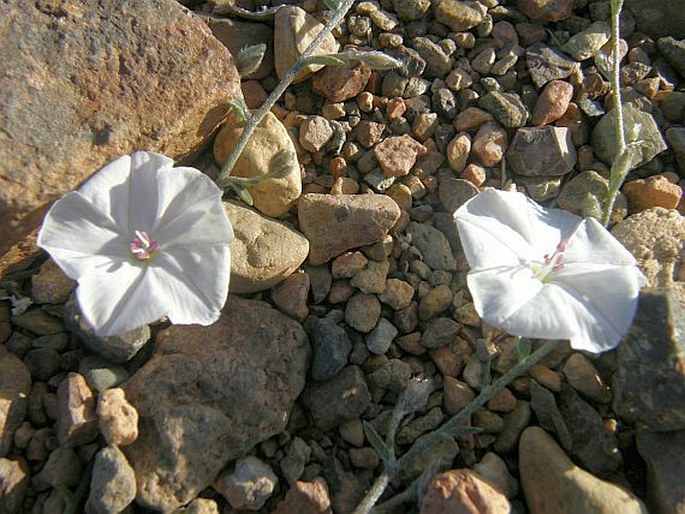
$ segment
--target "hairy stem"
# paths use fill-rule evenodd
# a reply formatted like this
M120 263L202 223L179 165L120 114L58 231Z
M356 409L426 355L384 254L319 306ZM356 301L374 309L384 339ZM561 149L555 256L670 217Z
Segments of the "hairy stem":
M628 171L627 147L625 138L621 91L620 86L620 15L624 0L611 0L612 46L612 57L613 65L610 82L612 91L616 138L616 149L611 171L607 194L604 204L602 223L608 226L618 191Z
M353 4L355 0L345 0L320 32L300 56L295 64L286 74L261 107L255 111L243 130L239 139L221 170L215 182L224 189L228 184L227 180L234 166L252 134L261 121L292 82L297 74L305 66L305 61L320 45L326 36L330 34L333 30L342 20Z
M478 396L463 409L451 418L439 428L427 435L413 445L403 456L398 459L396 470L400 469L409 461L428 448L433 446L443 440L456 435L463 429L462 423L484 405L497 393L547 355L557 346L558 341L548 341L535 351L522 359L508 371L491 384L482 388ZM355 509L354 514L366 514L384 491L390 479L387 468L376 480L360 505ZM366 509L362 511L362 505Z

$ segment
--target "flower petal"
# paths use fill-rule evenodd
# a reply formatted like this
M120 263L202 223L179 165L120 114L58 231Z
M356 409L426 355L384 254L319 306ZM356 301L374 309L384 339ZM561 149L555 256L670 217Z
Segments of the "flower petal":
M486 189L467 202L455 212L455 216L461 240L469 265L473 268L485 268L497 266L517 264L521 262L542 261L545 254L552 254L561 239L569 237L580 221L580 217L558 209L544 209L521 193L500 191L493 189Z
M78 191L84 198L94 206L96 210L110 218L120 231L127 234L130 232L128 224L129 214L129 180L131 168L131 156L125 155L113 161L102 168L91 177Z
M97 335L104 336L116 335L136 328L154 321L165 315L165 299L162 292L155 288L150 278L152 274L153 266L133 263L124 260L115 273L93 273L80 277L76 294L84 317L93 327Z
M505 267L471 271L466 278L476 310L483 320L495 327L503 329L511 334L525 337L563 339L571 337L575 332L574 320L568 318L561 297L533 276L532 272L527 266Z
M158 267L153 271L158 281L154 284L165 296L167 307L165 313L173 323L187 324L198 323L207 326L217 320L228 296L231 262L230 249L224 244L212 247L206 246L199 249L189 248L177 248L170 252L161 252L157 258ZM192 274L186 270L193 270Z
M569 243L564 255L565 263L589 263L631 266L636 266L636 261L632 254L594 218L588 218L583 220L569 239Z
M159 182L161 202L165 203L164 213L156 231L150 235L166 249L172 249L180 246L184 247L223 244L229 245L234 237L233 231L221 202L222 191L203 173L192 168L174 168L171 173L161 174Z
M129 231L142 230L152 234L157 227L165 207L160 184L163 180L168 180L168 176L173 175L173 160L166 156L150 152L141 152L132 153L131 160L131 170L129 192Z
M630 327L637 307L639 290L643 279L642 275L635 266L618 266L599 264L568 264L552 275L552 283L576 299L579 306L576 310L578 328L577 333L571 339L572 348L594 352L603 352L616 346Z
M53 205L47 214L37 240L37 245L48 251L60 267L72 278L76 279L99 268L109 267L119 261L128 257L128 241L118 230L111 219L79 191L67 194Z

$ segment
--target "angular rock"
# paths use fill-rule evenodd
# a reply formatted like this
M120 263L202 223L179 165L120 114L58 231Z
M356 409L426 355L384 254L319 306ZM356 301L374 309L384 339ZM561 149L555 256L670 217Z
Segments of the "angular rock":
M528 119L529 115L527 108L519 96L515 93L508 93L497 91L492 91L483 96L478 102L478 106L488 112L503 126L509 128L521 127L525 125Z
M632 212L639 212L654 207L660 207L668 209L675 209L681 200L683 192L680 186L671 182L662 175L657 175L641 179L633 180L624 184L622 189L627 198Z
M302 188L299 165L297 164L295 146L285 126L269 111L254 131L232 170L231 175L237 177L259 177L272 173L269 178L260 183L246 188L252 196L255 208L267 216L280 217L286 214L301 194ZM230 121L222 126L214 141L214 157L218 165L223 166L242 133L243 128ZM286 155L290 160L289 165L282 166L287 160Z
M489 121L482 124L479 128L474 138L472 150L472 154L484 167L493 167L500 163L508 147L508 138L507 133L503 127L498 123L494 121Z
M571 137L570 131L564 127L555 127L548 126L537 128L522 128L518 129L507 152L508 161L513 171L521 175L530 177L563 175L571 171L576 164L577 156Z
M678 9L673 9L673 4L668 0L626 0L626 8L635 18L638 30L656 38L660 36L671 36L679 38L685 38L685 11Z
M562 50L570 55L579 62L590 58L603 46L608 42L611 36L611 27L606 21L596 21L588 27L574 35L562 46Z
M324 431L331 430L348 420L356 418L364 412L371 402L371 398L363 372L358 366L348 366L331 380L326 382L309 384L303 395L302 401L310 411L315 424L320 429Z
M231 250L231 274L229 289L232 294L253 293L271 288L292 274L305 260L309 251L309 243L303 235L283 223L267 218L241 203L230 201L222 204L232 224L235 235Z
M346 250L378 242L382 236L388 232L399 218L401 210L392 199L383 195L330 195L311 193L302 196L298 205L298 216L300 228L310 242L309 263L315 266L323 263L339 255Z
M20 0L3 3L0 19L0 44L6 57L0 67L0 180L4 185L0 194L0 274L11 263L36 250L34 246L20 241L9 254L10 247L39 224L48 205L61 195L74 189L108 161L141 148L163 153L177 159L199 151L228 111L227 101L240 96L239 78L229 53L198 18L174 1L145 0L132 3L123 9L119 1L71 0L63 2L40 2L29 6Z
M436 20L441 23L449 27L456 32L462 32L472 28L481 23L487 11L484 5L474 1L446 0L440 0L434 7Z
M600 403L607 403L611 401L612 397L609 388L604 382L604 380L590 360L581 353L573 353L567 360L563 367L563 372L568 382L573 388L584 396Z
M439 186L439 197L442 204L448 213L453 213L467 201L478 194L479 190L474 184L467 180L461 179L448 178L440 181Z
M648 514L646 507L635 495L611 483L599 479L575 465L557 444L552 437L539 427L529 427L522 434L519 446L519 466L521 482L529 512L533 514L547 514L551 512L558 514L574 514L582 512L601 514Z
M608 180L604 178L595 171L589 170L580 173L565 183L556 199L558 207L580 215L586 215L594 212L597 218L597 210L601 211L601 206L605 199L608 189ZM623 194L619 193L616 199L610 222L615 224L623 220L627 213L627 200Z
M253 455L237 460L233 466L219 476L213 483L213 488L222 494L230 504L233 509L255 511L261 508L271 495L278 482L278 478L268 464Z
M454 469L442 473L434 477L428 486L426 493L421 502L420 514L441 514L449 512L457 514L508 514L511 510L511 506L505 495L497 489L486 479L471 469Z
M136 478L133 469L120 449L113 444L98 451L95 457L90 486L90 491L85 511L89 514L104 514L124 511L128 505L132 503L136 495Z
M31 277L31 298L35 304L58 304L66 302L75 286L76 282L68 277L57 265L52 259L48 259L41 267L39 272Z
M114 363L123 363L131 360L150 339L150 327L146 325L115 336L102 337L95 334L92 327L82 315L74 293L65 305L63 314L65 324L69 331L76 335L81 343L91 351Z
M678 127L674 126L666 129L666 137L670 147L675 156L681 176L685 175L685 127ZM684 115L679 119L685 119Z
M323 28L323 24L300 7L285 5L278 9L274 18L274 45L275 67L278 77L282 78ZM338 52L339 45L331 34L328 34L318 48L314 51L312 55L334 54ZM303 68L296 76L292 83L297 83L303 81L312 73L319 70L324 66L311 64Z
M360 292L355 294L350 298L345 307L345 320L347 324L359 332L366 333L370 332L377 324L380 318L381 310L381 305L376 295L362 293Z
M57 408L58 416L55 431L60 444L65 447L77 447L92 441L98 436L98 423L95 398L84 377L78 373L70 372L60 384L57 390Z
M533 82L538 89L542 88L546 83L556 79L563 79L569 77L580 65L561 52L546 45L540 42L531 45L526 51L526 63Z
M363 91L371 76L372 70L366 65L360 62L349 61L341 66L331 66L327 67L321 72L316 74L312 82L312 90L322 96L333 102L343 102L356 96Z
M347 363L349 354L352 350L353 345L344 329L328 318L318 318L312 317L304 324L310 339L313 353L312 366L312 379L319 381L327 381L336 376L344 367Z
M312 482L296 481L287 492L284 499L277 505L273 514L289 514L293 513L308 514L332 514L330 497L327 485L323 478L317 477Z
M32 481L37 490L43 491L61 484L69 488L78 484L81 479L82 466L76 453L73 449L60 446L53 451L49 456L47 461L39 473L34 476Z
M173 326L158 333L154 354L123 386L127 398L140 414L139 438L124 450L135 471L138 487L137 502L157 510L170 510L188 502L201 490L211 483L227 462L242 456L256 444L284 430L293 403L304 387L309 350L306 334L299 324L262 302L229 296L221 318L211 326Z
M271 300L280 311L301 323L309 313L307 301L310 286L310 282L308 274L303 272L298 272L289 276L282 282L273 288L271 292Z
M22 424L27 413L28 399L31 387L31 375L25 364L15 355L7 351L4 345L0 345L0 457L7 456L11 449L15 430Z
M647 502L653 512L676 514L685 511L685 485L680 477L685 476L685 462L681 457L685 452L685 431L665 432L655 432L647 430L642 430L637 433L636 441L638 450L647 467Z
M374 147L374 153L386 177L400 177L408 174L415 164L418 157L426 154L427 150L424 146L408 135L405 134L401 136L393 136L389 137Z
M328 142L333 135L333 130L328 120L324 116L308 116L302 123L299 128L299 141L301 146L310 152L317 152Z
M640 141L639 145L632 146L628 164L630 170L650 161L658 154L667 148L665 142L655 121L651 115L636 108L629 102L623 107L623 113L625 126L630 128L626 143L628 144L633 141ZM599 120L592 132L592 141L595 154L603 161L609 165L614 161L616 145L615 112L612 110Z
M520 11L531 19L543 21L554 22L560 21L568 18L572 15L573 0L518 0L517 4Z
M681 77L685 76L685 41L679 41L671 36L660 38L657 42L657 47L661 53L671 65L674 67Z
M22 459L12 460L0 456L0 512L11 514L17 514L21 513L25 497L30 485L30 472L28 464Z
M446 237L441 231L426 223L411 222L407 228L407 232L412 238L412 243L420 252L423 257L423 261L434 270L445 270L450 271L456 269L456 261L453 255L448 241Z
M685 429L685 314L670 291L643 289L640 294L638 308L634 321L617 354L617 370L614 380L616 387L613 409L627 419L640 421L652 429L664 431Z

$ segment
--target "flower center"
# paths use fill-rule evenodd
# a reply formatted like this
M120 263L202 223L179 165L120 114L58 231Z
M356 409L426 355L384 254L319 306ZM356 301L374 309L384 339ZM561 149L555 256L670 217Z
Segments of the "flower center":
M149 235L144 231L136 230L135 233L136 237L130 242L130 251L138 261L147 261L151 259L159 248L159 244L151 239Z
M557 246L555 251L551 256L548 254L544 256L544 264L540 263L535 263L531 265L534 276L542 282L546 282L552 272L562 269L564 265L564 252L568 245L568 239L563 239Z

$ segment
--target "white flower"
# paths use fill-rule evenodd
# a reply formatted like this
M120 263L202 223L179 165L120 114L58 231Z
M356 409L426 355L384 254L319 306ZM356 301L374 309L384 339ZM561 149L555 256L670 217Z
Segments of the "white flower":
M47 251L68 276L78 281L77 297L82 313L98 335L107 336L122 333L166 316L174 323L208 325L217 320L227 297L230 272L230 244L233 238L233 231L221 204L222 192L207 176L194 168L184 167L174 168L171 158L148 152L137 152L114 160L99 171L77 191L69 193L55 203L48 212L38 237L38 245Z
M536 338L569 339L573 348L595 352L601 352L615 347L629 328L635 313L639 290L644 280L631 254L600 224L592 218L584 219L561 209L545 209L520 193L487 189L467 202L454 213L466 258L471 268L466 279L476 310L483 320L514 335Z

